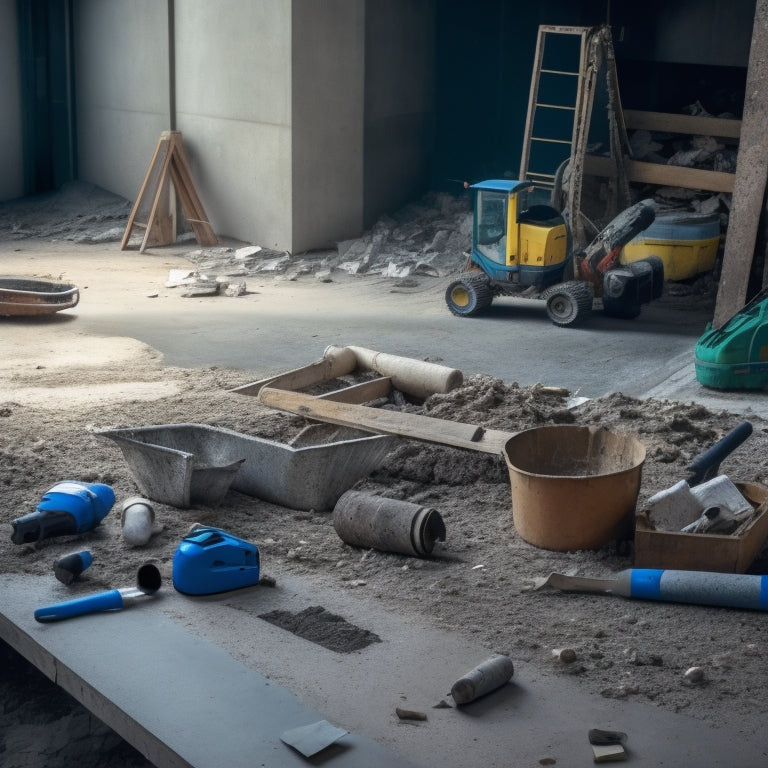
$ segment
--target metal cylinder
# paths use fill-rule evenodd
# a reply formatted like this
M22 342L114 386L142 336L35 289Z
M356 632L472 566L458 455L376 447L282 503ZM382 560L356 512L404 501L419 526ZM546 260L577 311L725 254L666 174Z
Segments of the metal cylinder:
M409 502L396 500L348 490L338 499L333 512L333 525L340 538L350 545L415 556L431 555L436 540L444 541L446 533L444 522L438 511Z
M508 682L513 675L514 671L513 663L510 658L504 655L498 655L488 659L464 675L453 684L451 691L452 697L457 705L466 704L498 688Z

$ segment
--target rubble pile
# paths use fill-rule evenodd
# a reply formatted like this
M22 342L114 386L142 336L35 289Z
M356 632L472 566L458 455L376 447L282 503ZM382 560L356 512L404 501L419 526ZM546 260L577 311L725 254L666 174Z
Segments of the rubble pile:
M628 137L633 158L639 161L728 173L736 173L737 144L727 145L712 136L685 135L655 131L637 130ZM660 187L649 190L657 204L659 212L674 210L685 210L707 215L719 214L722 231L727 227L732 195L728 193L713 193L679 187ZM700 103L696 102L681 109L683 113L695 116L712 117ZM716 116L723 119L737 119L731 113L724 113Z
M197 266L200 279L232 278L268 274L290 280L309 275L322 282L331 282L334 273L402 278L412 275L439 277L461 270L466 259L465 252L471 242L472 214L469 198L431 192L419 201L407 205L390 216L382 216L371 229L358 238L338 242L334 248L295 254L267 249L255 245L238 248L218 247L192 250L184 256Z

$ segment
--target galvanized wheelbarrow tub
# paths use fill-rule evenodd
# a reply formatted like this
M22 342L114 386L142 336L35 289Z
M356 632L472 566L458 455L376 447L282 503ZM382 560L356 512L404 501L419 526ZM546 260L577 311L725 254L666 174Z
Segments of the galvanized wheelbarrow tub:
M296 510L331 510L339 497L354 484L381 465L397 438L326 424L309 426L287 444L203 424L183 423L129 429L99 430L95 434L112 440L118 444L137 484L143 493L153 500L182 508L218 505L230 489Z

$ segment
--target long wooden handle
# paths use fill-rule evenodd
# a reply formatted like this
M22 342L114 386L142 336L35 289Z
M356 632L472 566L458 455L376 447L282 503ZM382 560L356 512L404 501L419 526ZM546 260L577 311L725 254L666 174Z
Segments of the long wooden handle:
M488 453L500 455L505 444L514 434L497 430L485 430L479 426L408 413L372 408L367 406L336 402L318 398L302 393L265 387L260 390L259 401L263 404L309 418L325 422L362 429L381 434L389 434Z

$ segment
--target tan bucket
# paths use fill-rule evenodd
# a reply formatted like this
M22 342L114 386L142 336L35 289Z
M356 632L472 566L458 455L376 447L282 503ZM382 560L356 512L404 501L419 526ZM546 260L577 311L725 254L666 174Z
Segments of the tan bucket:
M536 546L557 551L598 549L613 540L630 534L640 487L642 466L645 459L645 447L632 435L593 427L569 425L538 427L521 432L506 441L504 453L510 475L513 519L516 530L523 539Z

